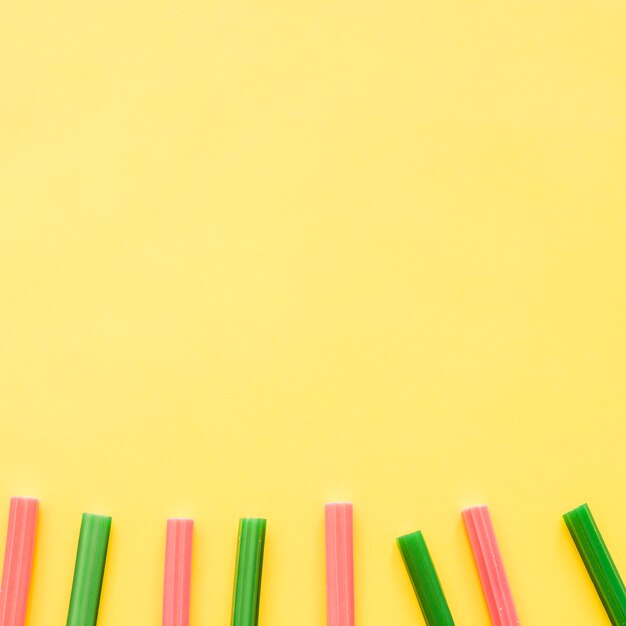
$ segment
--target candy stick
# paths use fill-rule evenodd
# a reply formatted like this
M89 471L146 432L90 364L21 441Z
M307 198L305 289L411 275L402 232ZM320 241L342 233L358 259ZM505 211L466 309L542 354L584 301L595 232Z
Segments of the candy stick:
M626 624L626 590L623 582L587 504L583 504L563 516L569 531L611 621L614 626L622 626Z
M256 626L258 622L265 535L266 531L266 519L244 518L240 520L239 529L235 578L231 626Z
M190 519L168 519L167 524L165 564L163 600L163 617L162 622L163 626L188 626L189 622L192 545L194 521Z
M464 522L475 560L493 626L518 626L519 622L502 558L498 546L488 509L485 505L467 509L462 513Z
M72 588L67 621L67 626L96 626L108 545L112 518L103 516L84 513L82 519Z
M15 497L11 498L2 580L0 588L0 626L23 626L25 622L32 568L38 508L38 500L30 498Z
M417 531L400 537L396 540L424 616L427 626L454 626L454 622L427 546L421 531Z
M325 514L326 538L326 582L327 604L327 626L354 626L354 588L353 553L353 512L352 505L348 503L335 503L326 505Z

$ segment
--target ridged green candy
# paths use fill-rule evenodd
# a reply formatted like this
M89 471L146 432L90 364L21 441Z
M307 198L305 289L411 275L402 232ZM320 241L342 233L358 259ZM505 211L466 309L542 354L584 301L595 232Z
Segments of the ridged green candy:
M257 626L258 620L265 536L266 530L266 519L245 518L240 520L238 542L231 626Z
M67 621L67 626L96 626L98 612L111 526L111 517L89 514L84 514L82 518L74 575Z
M584 504L567 513L563 517L571 535L608 615L614 626L626 626L626 590L623 582L587 504Z
M402 555L426 622L430 626L454 626L454 622L427 546L421 530L398 538L397 543Z

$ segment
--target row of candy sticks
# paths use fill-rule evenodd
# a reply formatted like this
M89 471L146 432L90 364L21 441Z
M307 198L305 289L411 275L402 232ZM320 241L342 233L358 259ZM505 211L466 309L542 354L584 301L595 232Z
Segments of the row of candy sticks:
M0 626L24 626L30 585L39 501L31 498L12 498L11 501L0 596ZM354 626L353 521L352 505L345 503L328 504L325 509L327 618L327 626ZM111 517L83 514L66 626L96 626L111 525ZM487 506L466 509L462 514L492 623L496 626L520 625ZM564 515L564 519L613 625L626 625L626 590L586 503ZM246 518L240 519L231 626L257 626L258 618L266 524L265 519ZM167 523L162 626L189 626L189 615L193 524L192 519L169 519ZM422 532L418 531L398 538L397 542L428 626L453 626L454 622Z

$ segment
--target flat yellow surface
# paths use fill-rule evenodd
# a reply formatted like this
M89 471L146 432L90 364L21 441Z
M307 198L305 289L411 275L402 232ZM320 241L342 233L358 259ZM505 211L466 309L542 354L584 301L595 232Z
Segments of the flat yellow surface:
M238 517L266 516L269 525L259 626L324 625L323 503L337 499L354 501L358 626L406 626L423 623L394 541L397 534L424 530L458 624L487 625L488 618L458 511L484 501L491 509L523 624L583 626L609 624L559 516L588 500L618 564L626 571L625 499L626 333L626 5L620 0L369 2L350 0L51 2L2 2L0 12L0 536L5 532L9 495L37 495L42 503L28 626L64 626L81 512L111 513L113 526L99 626L152 626L160 621L165 518L172 515L196 518L192 604L192 626L228 625Z

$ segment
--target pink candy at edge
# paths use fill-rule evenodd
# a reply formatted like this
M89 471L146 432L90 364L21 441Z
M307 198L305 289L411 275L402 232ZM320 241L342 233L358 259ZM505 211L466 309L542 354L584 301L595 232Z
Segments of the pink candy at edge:
M32 569L38 510L38 500L30 498L15 497L11 499L2 580L0 588L0 626L23 626L26 615Z

